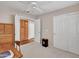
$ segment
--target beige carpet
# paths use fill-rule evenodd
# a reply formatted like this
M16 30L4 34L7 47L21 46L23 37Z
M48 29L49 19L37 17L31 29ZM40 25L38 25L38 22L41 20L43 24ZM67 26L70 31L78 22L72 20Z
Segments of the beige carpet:
M52 48L46 48L41 46L41 44L36 42L34 42L21 46L21 50L23 55L23 58L78 58L79 56L72 53L66 52L65 51L54 48L50 49Z

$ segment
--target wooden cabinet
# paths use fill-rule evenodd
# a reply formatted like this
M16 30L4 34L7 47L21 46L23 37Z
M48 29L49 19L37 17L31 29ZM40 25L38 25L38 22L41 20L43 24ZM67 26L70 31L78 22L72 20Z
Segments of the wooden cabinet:
M20 39L23 40L25 40L24 28L21 28L21 35L20 33L21 37Z
M6 24L5 27L5 33L13 33L13 25L11 24Z
M28 21L25 21L25 30L24 35L25 33L25 38L28 39Z
M24 20L21 20L20 23L21 28L24 28L25 22Z
M0 33L4 33L4 24L0 24Z
M26 20L21 20L20 23L20 37L21 41L29 39L28 38L28 21Z
M0 49L3 48L7 49L9 46L13 45L14 41L13 26L13 24L0 24Z

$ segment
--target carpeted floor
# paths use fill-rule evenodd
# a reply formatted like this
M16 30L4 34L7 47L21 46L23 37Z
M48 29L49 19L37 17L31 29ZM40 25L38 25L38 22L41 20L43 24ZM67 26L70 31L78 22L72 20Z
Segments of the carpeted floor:
M21 46L21 51L23 55L23 58L78 58L79 56L69 52L64 51L59 49L54 48L50 49L52 48L46 48L41 46L41 44L36 42L34 42L24 45Z

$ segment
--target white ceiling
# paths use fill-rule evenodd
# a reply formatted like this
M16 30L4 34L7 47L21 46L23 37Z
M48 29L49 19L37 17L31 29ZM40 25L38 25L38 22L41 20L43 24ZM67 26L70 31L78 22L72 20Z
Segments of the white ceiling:
M35 2L37 3L38 7L41 9L41 12L31 7L28 6L32 3L33 1L14 1L13 3L12 1L8 1L8 2L5 1L5 2L0 1L0 9L2 8L2 9L5 9L5 8L8 9L9 8L9 9L11 8L11 9L13 9L24 13L26 13L27 10L29 9L31 15L41 15L41 14L48 13L48 12L51 12L69 6L79 3L78 1L76 3L75 1L34 1ZM30 9L29 8L30 8Z

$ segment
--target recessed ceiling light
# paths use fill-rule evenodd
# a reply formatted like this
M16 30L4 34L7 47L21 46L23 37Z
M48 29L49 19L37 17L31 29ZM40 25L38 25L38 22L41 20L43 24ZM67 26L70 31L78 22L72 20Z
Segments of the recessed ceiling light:
M32 2L32 4L36 4L36 2Z
M35 6L32 8L37 8Z

